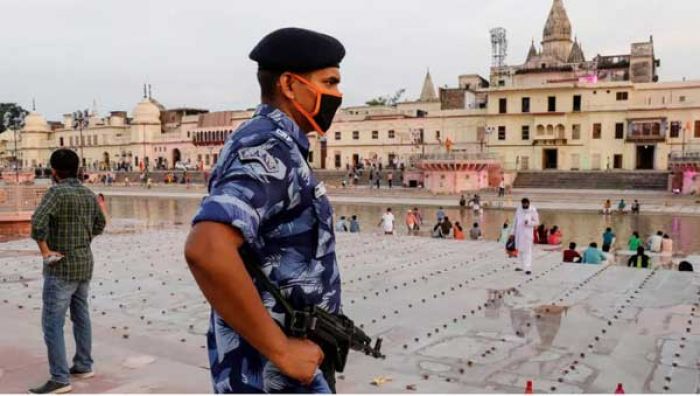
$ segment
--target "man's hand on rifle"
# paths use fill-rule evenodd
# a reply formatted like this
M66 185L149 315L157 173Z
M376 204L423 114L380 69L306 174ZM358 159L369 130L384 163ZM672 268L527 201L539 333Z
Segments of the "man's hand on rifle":
M314 375L324 359L324 355L320 347L312 341L304 339L288 338L286 347L283 353L272 361L283 374L298 381L304 385L308 385L313 381Z

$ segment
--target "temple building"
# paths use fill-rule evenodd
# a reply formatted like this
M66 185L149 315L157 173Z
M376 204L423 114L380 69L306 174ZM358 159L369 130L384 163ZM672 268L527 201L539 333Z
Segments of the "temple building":
M697 174L700 145L700 81L659 82L660 61L655 57L654 40L632 43L628 54L591 55L591 49L576 37L563 0L552 0L539 43L532 42L520 65L508 65L504 59L491 67L489 79L472 73L458 76L455 86L436 85L429 70L413 92L417 99L394 103L345 107L339 110L326 136L310 134L311 150L308 162L317 169L342 170L373 165L411 170L404 182L411 186L425 185L435 192L455 192L495 186L504 177L508 183L525 173L541 173L546 178L554 172L640 172L663 179L673 172L672 186L686 192L700 191L700 178ZM169 169L179 163L205 170L213 167L225 139L254 113L251 109L214 112L193 108L167 109L147 93L129 115L123 111L111 112L106 118L92 113L88 128L81 132L71 128L73 121L69 113L62 122L48 122L38 113L32 111L19 137L17 157L24 167L45 166L52 150L63 146L84 152L85 166L94 169L134 168ZM4 133L0 138L0 148L6 162L13 158L13 133Z

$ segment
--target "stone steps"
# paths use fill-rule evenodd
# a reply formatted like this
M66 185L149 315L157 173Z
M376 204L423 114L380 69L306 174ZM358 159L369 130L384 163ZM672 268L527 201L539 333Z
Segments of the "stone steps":
M663 172L519 172L514 184L514 188L531 188L564 189L613 190L648 190L665 191L668 187L668 172Z

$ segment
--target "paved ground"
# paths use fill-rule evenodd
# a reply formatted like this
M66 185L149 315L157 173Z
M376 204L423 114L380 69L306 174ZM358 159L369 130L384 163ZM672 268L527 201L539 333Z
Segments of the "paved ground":
M502 209L514 209L522 197L529 197L539 210L564 210L572 212L600 212L605 199L611 199L615 207L619 199L623 198L630 204L636 198L642 203L643 213L694 215L700 215L700 203L696 202L697 197L679 196L657 191L619 191L597 190L534 190L520 189L504 198L498 198L494 193L483 193L482 197L487 208ZM414 189L371 190L363 186L350 189L329 189L332 202L342 203L389 205L406 205L458 207L459 196L438 196ZM189 189L179 186L158 186L148 190L141 187L107 187L96 185L92 187L94 191L114 196L184 198L200 199L207 194L203 187L193 187Z
M340 392L377 393L407 392L408 387L420 393L522 392L527 379L534 380L536 392L580 393L611 393L620 381L628 393L649 392L696 393L700 391L700 329L698 315L700 299L700 276L693 274L559 263L559 253L537 251L535 276L528 278L513 270L514 262L505 259L501 247L491 242L467 242L345 234L338 237L338 254L344 282L344 310L373 336L383 336L387 359L380 361L354 354L339 382ZM97 264L91 295L98 376L92 380L75 382L76 392L157 393L210 392L204 343L208 310L185 265L181 252L186 230L177 228L140 230L137 223L115 221L109 234L94 241ZM3 319L0 334L0 392L21 392L45 379L47 368L40 328L41 269L30 240L0 243L0 314ZM377 387L370 383L381 375L390 380Z

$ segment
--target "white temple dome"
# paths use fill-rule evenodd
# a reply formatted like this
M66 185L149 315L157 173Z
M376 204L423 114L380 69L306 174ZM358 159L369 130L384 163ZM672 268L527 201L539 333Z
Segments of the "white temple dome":
M24 119L25 125L23 129L24 132L50 132L50 128L45 118L40 114L32 110Z
M152 99L145 98L140 102L139 102L132 112L133 116L132 124L161 124L160 117L162 105L161 107L156 101Z

